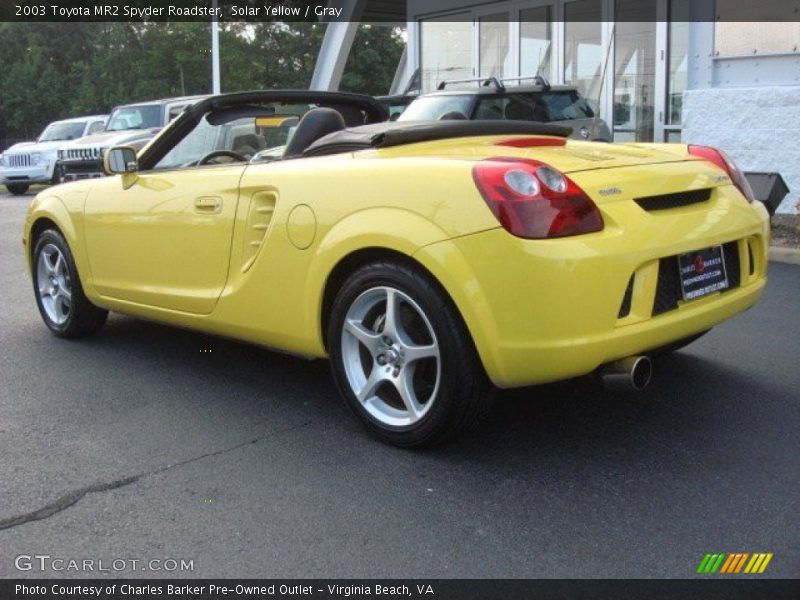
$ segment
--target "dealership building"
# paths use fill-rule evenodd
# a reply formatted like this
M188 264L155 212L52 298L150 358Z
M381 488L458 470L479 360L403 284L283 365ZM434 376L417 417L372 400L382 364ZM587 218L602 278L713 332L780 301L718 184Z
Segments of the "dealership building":
M391 93L400 93L414 74L422 93L434 89L440 81L494 76L509 78L543 75L553 84L575 85L613 131L614 141L703 143L725 149L745 171L781 173L790 190L778 212L795 213L800 199L800 26L793 2L738 0L577 0L525 0L468 3L464 0L408 0L405 4L408 45ZM348 24L330 27L315 76L317 88L336 82L336 57L342 64L349 49ZM764 22L737 22L748 8ZM367 3L367 11L381 8L381 2ZM357 10L359 2L344 2Z

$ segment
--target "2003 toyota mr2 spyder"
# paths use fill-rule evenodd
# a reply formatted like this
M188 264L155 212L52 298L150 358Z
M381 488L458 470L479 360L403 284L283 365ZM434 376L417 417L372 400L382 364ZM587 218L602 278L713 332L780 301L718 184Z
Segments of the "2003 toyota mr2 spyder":
M755 304L765 285L769 231L767 211L753 196L741 172L722 152L709 147L674 144L613 144L571 140L568 128L532 122L502 121L388 122L384 107L371 97L334 92L276 91L220 95L190 106L138 154L124 146L107 150L104 169L114 177L69 183L40 193L28 210L23 239L37 303L45 324L59 337L77 337L98 331L110 310L247 341L310 357L329 357L337 387L356 416L379 439L404 447L430 444L453 436L486 413L496 389L548 382L599 371L624 376L636 388L649 380L649 356L677 347Z

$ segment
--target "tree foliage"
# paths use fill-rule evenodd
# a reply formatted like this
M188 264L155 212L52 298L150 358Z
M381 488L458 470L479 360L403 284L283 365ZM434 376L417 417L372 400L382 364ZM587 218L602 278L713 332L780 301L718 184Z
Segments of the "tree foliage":
M132 23L18 23L1 22L0 28L0 139L33 138L52 120L85 114L106 113L117 104L174 96L211 93L210 24L200 22ZM227 92L258 89L308 88L325 31L325 25L320 23L228 23L221 25L220 38L222 91ZM345 69L340 89L375 94L388 93L404 44L398 31L390 27L365 25L359 28Z

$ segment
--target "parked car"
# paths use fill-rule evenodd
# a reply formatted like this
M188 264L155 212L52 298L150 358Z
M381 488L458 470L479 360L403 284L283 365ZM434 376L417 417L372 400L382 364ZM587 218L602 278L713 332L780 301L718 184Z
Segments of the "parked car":
M769 216L738 169L721 151L702 146L671 144L608 144L568 139L569 128L519 120L388 122L385 108L370 96L316 91L269 91L216 96L192 105L138 154L128 146L109 149L103 166L112 177L71 183L39 193L27 212L22 238L36 302L45 325L58 337L78 337L100 330L110 310L267 346L309 357L330 357L335 382L349 408L375 437L403 447L427 445L455 436L488 412L495 390L558 380L598 372L641 390L648 383L652 366L648 357L674 349L754 305L766 285ZM268 142L269 128L285 125L296 129L279 155L285 135ZM255 136L248 147L265 147L248 158L233 146L241 136ZM296 127L289 105L307 105ZM204 145L207 139L229 139L225 148ZM212 135L236 122L233 136Z
M512 120L533 121L567 126L572 129L571 137L578 139L591 139L597 141L609 141L613 138L607 124L595 115L594 111L576 88L571 86L552 86L542 77L501 79L491 78L444 81L439 84L437 91L424 94L411 102L399 116L400 121L455 119L480 120ZM458 89L446 89L454 84L472 84L473 87ZM526 79L534 79L534 85L521 85ZM506 86L511 81L520 85Z
M10 193L17 195L24 194L32 184L50 184L56 181L57 150L70 140L76 140L103 130L108 119L108 115L94 115L83 117L56 121L49 124L35 141L15 144L0 154L0 183L4 184Z
M389 121L396 121L405 110L418 96L418 94L399 94L397 95L393 95L375 96L376 99L383 104L389 114Z
M119 106L113 109L104 130L64 146L58 151L58 181L63 182L104 176L103 167L103 154L106 149L118 145L124 145L139 149L143 147L167 124L187 107L206 96L192 96L188 97L171 98Z

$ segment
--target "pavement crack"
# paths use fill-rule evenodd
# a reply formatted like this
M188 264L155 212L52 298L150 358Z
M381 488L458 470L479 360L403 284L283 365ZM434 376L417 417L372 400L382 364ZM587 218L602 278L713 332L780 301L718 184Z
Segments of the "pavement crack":
M64 511L77 503L88 494L99 493L115 490L135 483L144 478L160 474L170 470L209 458L219 456L258 443L268 436L263 436L242 442L233 446L209 452L134 475L116 479L109 482L97 483L74 490L62 495L54 501L34 511L13 516L0 520L0 531L13 528L28 523L45 519ZM270 432L270 435L292 431L309 425L312 421L306 421L288 428Z

